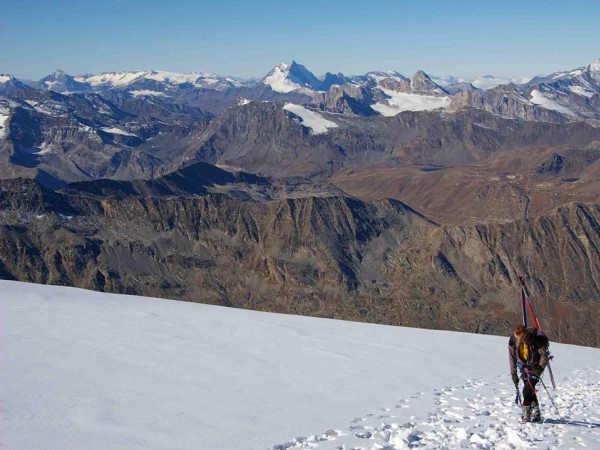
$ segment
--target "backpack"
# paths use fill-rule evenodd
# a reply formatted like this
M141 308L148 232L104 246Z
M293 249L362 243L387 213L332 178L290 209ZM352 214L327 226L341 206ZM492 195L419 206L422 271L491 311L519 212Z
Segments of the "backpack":
M542 348L547 351L549 350L549 340L545 334L540 330L534 327L533 331L529 331L535 339L535 344L538 349L542 349Z

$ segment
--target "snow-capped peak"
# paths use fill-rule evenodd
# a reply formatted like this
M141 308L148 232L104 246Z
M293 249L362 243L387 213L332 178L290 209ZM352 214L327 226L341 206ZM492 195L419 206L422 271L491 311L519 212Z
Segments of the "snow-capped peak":
M195 84L200 77L202 79L206 78L211 79L215 79L219 78L218 76L210 73L198 73L194 72L190 73L184 73L184 74L166 71L151 71L145 78L157 81L164 82L172 84L179 84L190 83Z
M272 90L285 93L297 90L304 89L319 90L321 86L321 81L317 79L315 75L304 66L293 61L291 64L282 63L276 66L263 78L262 83L270 86Z
M591 80L593 85L591 90L599 93L600 81L600 58L592 63L588 66L587 71Z
M135 71L111 73L103 73L98 75L82 76L76 77L75 80L82 83L86 83L97 89L108 88L126 88L130 85L145 80L150 80L156 82L163 83L170 86L176 86L188 83L198 87L204 87L219 86L222 84L226 86L233 86L243 84L230 77L223 77L215 74L203 72L180 73L160 70L151 70L149 71Z
M136 80L149 72L143 72L130 72L108 73L104 73L87 77L75 77L75 80L79 82L87 83L95 87L102 86L109 86L114 87L126 85Z
M289 69L289 64L281 63L273 68L263 79L261 82L271 87L272 91L287 93L301 88L302 87L292 82L288 79Z
M63 71L59 69L47 76L34 85L35 89L52 90L58 92L74 92L87 91L91 89L87 83L77 82L74 78Z
M5 95L14 93L18 91L32 89L26 85L10 74L0 74L0 95Z

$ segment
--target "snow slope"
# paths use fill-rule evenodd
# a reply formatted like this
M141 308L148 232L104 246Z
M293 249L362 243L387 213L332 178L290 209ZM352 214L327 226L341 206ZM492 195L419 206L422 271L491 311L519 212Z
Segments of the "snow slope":
M380 88L389 97L386 103L380 102L370 107L384 116L394 116L404 111L425 111L448 107L452 101L448 96L441 97L397 92L392 90Z
M284 93L286 93L301 89L303 87L289 79L289 64L282 63L277 66L264 78L263 83L271 87L273 91Z
M0 104L0 138L2 138L5 136L6 132L7 123L10 116L9 117L10 110L6 107Z
M230 77L223 77L213 74L204 72L196 73L180 73L158 70L160 71L133 71L114 73L104 73L96 75L75 77L74 80L81 83L87 83L92 86L97 88L106 87L110 88L119 87L125 87L137 81L145 79L152 80L174 86L188 83L200 88L212 86L224 82L234 85L241 85L243 84Z
M141 96L151 96L164 97L168 97L170 96L162 92L150 90L131 90L128 92L132 95L136 97Z
M552 394L566 422L561 424L544 391L540 394L546 423L519 425L507 364L507 338L375 325L263 313L166 300L106 294L71 288L0 281L0 449L205 449L334 448L397 449L408 448L600 448L600 349L552 344L553 366L559 387Z
M286 103L283 108L299 117L300 117L302 125L310 130L312 134L322 134L327 132L331 128L337 128L338 126L336 123L326 119L320 114L310 110L302 106L290 103Z
M548 97L543 93L536 89L531 92L531 102L535 104L543 107L550 110L554 110L572 117L576 117L576 114L568 108L561 105L557 102Z
M101 127L100 130L110 134L116 134L126 136L135 136L135 134L130 133L118 128L114 127Z

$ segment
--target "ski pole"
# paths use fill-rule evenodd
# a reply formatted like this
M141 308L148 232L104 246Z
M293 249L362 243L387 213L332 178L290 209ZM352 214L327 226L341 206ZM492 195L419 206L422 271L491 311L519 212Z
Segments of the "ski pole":
M554 377L550 363L550 359L551 360L555 357L551 355L549 355L549 360L547 366L550 379L553 389L556 389L556 385Z
M558 416L561 421L564 421L555 403L546 386L542 379L540 378L539 380L542 385L544 388L552 404L556 410Z

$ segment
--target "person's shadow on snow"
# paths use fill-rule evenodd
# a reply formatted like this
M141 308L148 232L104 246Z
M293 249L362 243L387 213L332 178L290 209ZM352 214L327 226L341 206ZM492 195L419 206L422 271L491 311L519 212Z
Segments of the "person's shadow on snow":
M600 428L600 423L589 422L574 420L562 419L564 420L558 419L554 419L550 418L543 421L544 423L557 424L562 424L582 427L595 429L596 428Z

